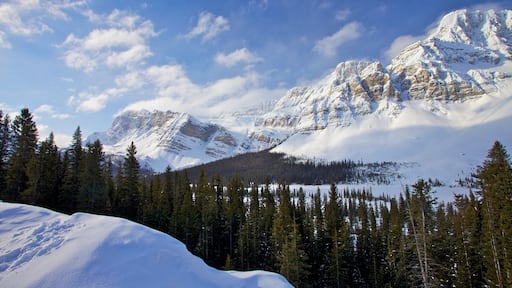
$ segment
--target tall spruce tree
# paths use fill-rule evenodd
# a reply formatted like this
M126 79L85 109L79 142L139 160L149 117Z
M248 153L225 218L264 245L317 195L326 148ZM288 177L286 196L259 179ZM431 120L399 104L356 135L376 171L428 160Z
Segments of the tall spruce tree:
M328 286L333 287L349 287L354 284L353 269L353 254L354 252L352 239L350 235L350 227L343 216L343 211L338 191L335 184L331 184L329 192L329 199L325 206L325 218L327 257L326 256L327 273L326 278Z
M431 249L432 245L432 233L434 226L434 210L433 206L436 202L435 198L432 196L431 185L426 181L420 178L413 186L413 191L410 196L406 189L406 199L408 219L410 224L410 229L412 237L413 249L415 250L418 267L421 278L420 282L422 287L427 288L432 286L432 253Z
M121 197L120 201L121 211L121 215L132 220L136 220L138 216L138 212L140 201L139 181L140 165L136 157L137 150L133 142L133 140L127 149L122 166L122 177L120 187L119 186Z
M84 150L82 146L82 136L80 127L78 126L74 132L71 145L67 151L68 161L62 161L66 163L65 169L65 174L63 178L63 186L59 198L64 212L71 213L77 211L78 194L81 188L81 173L83 165Z
M107 213L106 209L108 201L104 175L104 154L102 149L102 145L98 139L95 142L86 144L86 149L83 160L83 167L80 174L80 182L81 184L78 196L78 209L81 211L85 211L99 213Z
M36 124L33 119L33 117L28 108L23 108L15 118L11 125L12 133L12 153L9 162L7 182L8 182L8 193L6 199L10 201L19 201L21 192L23 192L28 186L28 179L27 170L28 164L35 155L38 141L38 134Z
M487 269L484 276L488 285L494 287L512 287L512 224L510 220L512 217L512 169L510 163L509 156L505 148L500 142L496 141L493 146L489 151L487 158L477 170L476 177L482 204L483 232L485 241L484 250L485 255L484 259Z
M28 187L22 193L22 198L24 202L54 209L59 209L58 199L59 191L61 184L61 161L58 149L54 142L54 136L51 132L47 139L40 144L36 156L32 158L28 165L27 173L28 175Z
M8 199L7 190L7 173L9 156L10 152L11 138L10 119L8 114L3 115L2 109L0 111L0 199Z

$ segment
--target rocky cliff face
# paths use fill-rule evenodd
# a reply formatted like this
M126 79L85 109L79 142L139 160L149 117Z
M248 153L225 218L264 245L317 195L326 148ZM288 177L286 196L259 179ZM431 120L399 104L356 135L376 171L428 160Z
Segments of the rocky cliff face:
M264 127L285 128L296 130L313 130L322 129L330 125L343 126L350 125L357 116L369 114L374 111L372 104L383 99L400 100L400 94L393 85L391 75L379 62L361 61L347 61L339 64L333 72L317 84L311 87L297 87L290 90L276 105L273 111L267 113L259 124Z
M399 55L393 59L388 69L395 77L395 84L403 94L413 99L458 100L485 94L492 84L500 78L510 77L510 74L494 70L512 59L512 11L506 10L498 12L491 10L485 12L477 11L460 10L451 13L442 18L438 26L427 38L408 47Z

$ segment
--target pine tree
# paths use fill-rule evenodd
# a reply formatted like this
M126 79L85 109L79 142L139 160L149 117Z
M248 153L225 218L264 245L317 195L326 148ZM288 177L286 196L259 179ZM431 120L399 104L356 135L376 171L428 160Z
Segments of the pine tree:
M245 210L244 199L246 192L246 190L243 183L239 177L234 177L229 180L227 190L226 215L228 239L227 246L228 244L228 254L231 255L231 259L237 268L243 260L237 250L238 239L240 235L240 230L245 220Z
M41 143L35 156L30 161L27 168L28 182L28 187L22 193L23 202L55 209L59 208L58 199L59 191L61 184L61 164L60 155L57 147L54 142L54 137L52 132L47 139Z
M4 117L2 112L0 109L0 199L8 199L7 190L7 178L8 162L10 154L11 138L10 119L7 113Z
M108 214L112 215L114 211L114 199L116 191L116 189L113 176L113 166L112 157L108 157L108 158L104 166L104 171L103 171L105 187L106 204L105 211Z
M438 287L453 287L455 282L454 276L456 273L455 252L453 248L455 245L454 236L454 229L452 221L454 212L453 207L451 203L446 204L442 203L437 207L435 214L435 227L432 234L432 260L433 278L432 282Z
M37 147L38 137L37 128L32 115L27 108L23 108L18 116L16 116L11 126L13 139L12 146L12 154L9 161L8 175L7 179L8 193L6 199L12 201L16 201L20 200L20 195L28 186L28 181L27 168L28 164L35 155Z
M417 261L416 261L420 269L421 283L423 287L427 288L432 286L432 252L430 248L431 246L431 236L434 224L434 211L433 206L435 203L435 198L433 198L430 184L422 179L419 179L413 186L414 190L410 196L406 190L406 199L408 219L410 223L410 233L412 234L413 246L416 253Z
M195 199L196 207L200 214L200 232L197 250L198 255L200 255L202 259L209 263L210 257L210 252L213 229L213 222L216 215L215 191L213 186L209 184L205 173L203 169L200 174L196 188Z
M139 181L140 165L136 157L137 150L132 140L128 148L121 168L122 172L119 187L119 211L122 216L135 221L138 217L138 212L140 201Z
M353 242L350 233L350 227L343 217L343 213L336 185L332 183L329 193L329 199L326 204L325 209L325 221L327 246L327 257L326 261L327 269L327 279L329 287L350 287L353 283Z
M77 209L78 194L81 188L81 177L80 175L82 171L84 152L82 145L82 137L80 128L78 125L73 135L73 139L71 145L67 151L68 157L68 161L63 161L69 164L65 165L66 171L63 180L63 185L60 197L60 201L64 212L71 213L75 212Z
M510 163L509 156L505 148L500 142L496 141L490 150L482 166L478 167L476 175L478 187L480 188L479 194L482 200L483 232L485 241L484 250L485 255L484 259L487 269L484 276L488 285L495 287L508 287L512 286L512 240L512 225L510 220L512 216L512 169Z
M389 278L387 287L407 287L408 279L407 275L408 257L406 249L406 242L404 232L404 218L400 210L401 206L395 198L390 199L389 220L389 224L387 224L386 238L386 243L387 251L386 255L387 271ZM388 218L383 216L383 221Z
M270 182L268 178L265 181L261 195L261 222L260 226L261 236L259 247L261 258L260 262L258 266L265 270L272 270L276 261L274 256L273 249L272 238L273 240L273 228L274 218L276 210L276 206L275 199L274 195L270 189Z
M310 283L318 283L320 287L327 287L326 279L327 275L325 262L327 257L327 241L323 209L320 189L318 188L317 192L313 196L312 204L313 206L311 209L314 231L313 245L312 249L307 249L306 252L309 253L308 257L310 260L311 266Z
M456 266L455 275L456 277L454 287L484 287L483 274L483 260L481 251L482 231L481 206L476 199L474 194L470 191L469 196L461 195L455 195L455 204L458 212L453 216L454 234L454 245Z
M103 173L104 169L104 154L102 150L102 145L98 139L95 142L86 144L86 150L83 161L83 168L80 174L80 181L81 185L79 190L78 205L79 210L83 211L99 213L106 213L107 210L108 196L106 189L105 180Z

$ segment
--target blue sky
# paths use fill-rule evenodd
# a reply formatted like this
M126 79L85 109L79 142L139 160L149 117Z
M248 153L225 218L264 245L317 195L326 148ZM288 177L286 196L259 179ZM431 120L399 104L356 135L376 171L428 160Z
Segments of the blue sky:
M340 62L352 59L366 59L379 60L386 64L404 46L423 38L429 29L433 27L442 15L457 9L511 9L512 5L509 1L420 1L416 0L356 1L315 0L303 1L281 0L218 1L210 0L201 1L67 0L8 0L0 2L0 110L15 115L22 107L27 107L34 113L41 139L53 130L59 147L67 146L76 127L80 126L85 137L93 132L107 130L115 115L127 109L157 109L187 112L200 117L207 118L238 107L245 107L281 97L289 88L310 83L329 72Z

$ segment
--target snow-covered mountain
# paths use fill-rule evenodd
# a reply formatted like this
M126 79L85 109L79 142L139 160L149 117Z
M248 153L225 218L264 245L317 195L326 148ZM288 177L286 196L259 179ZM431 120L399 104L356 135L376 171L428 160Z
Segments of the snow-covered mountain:
M90 142L98 139L103 143L106 153L124 155L132 140L137 148L139 157L158 171L162 171L169 164L172 168L190 166L231 156L236 154L259 150L268 147L273 144L271 138L263 135L256 137L249 138L244 134L231 130L216 124L203 122L188 114L168 111L151 111L143 110L139 111L126 111L115 118L111 127L105 132L98 132L91 135L85 141Z
M91 136L101 139L108 151L123 153L131 140L139 147L139 155L160 163L168 163L175 168L275 146L274 150L293 155L335 160L347 158L366 161L397 161L418 163L432 174L417 176L426 177L442 176L438 168L453 169L452 173L457 174L479 163L495 139L512 145L512 137L506 128L512 126L512 11L478 11L461 10L446 14L424 39L407 47L386 66L377 61L349 61L338 64L333 72L312 85L292 88L272 106L264 105L262 109L222 116L206 124L188 115L169 112L128 112L119 116L109 131ZM155 165L156 169L162 169L162 165ZM434 159L440 163L433 165Z
M191 287L292 287L283 276L271 272L259 271L238 272L234 271L220 271L208 266L199 258L191 254L182 243L168 235L124 219L119 218L80 213L69 216L38 207L0 202L0 287Z
M265 127L288 127L295 131L323 129L328 126L350 126L358 117L377 112L385 112L394 117L403 110L402 103L409 100L463 101L474 97L483 96L497 90L499 82L512 77L512 70L510 65L512 58L512 11L508 10L497 12L490 10L485 12L477 11L459 10L446 15L426 39L415 43L406 48L385 67L379 62L363 61L351 61L340 63L333 72L316 84L306 87L293 88L278 102L274 110L264 116L260 124Z

